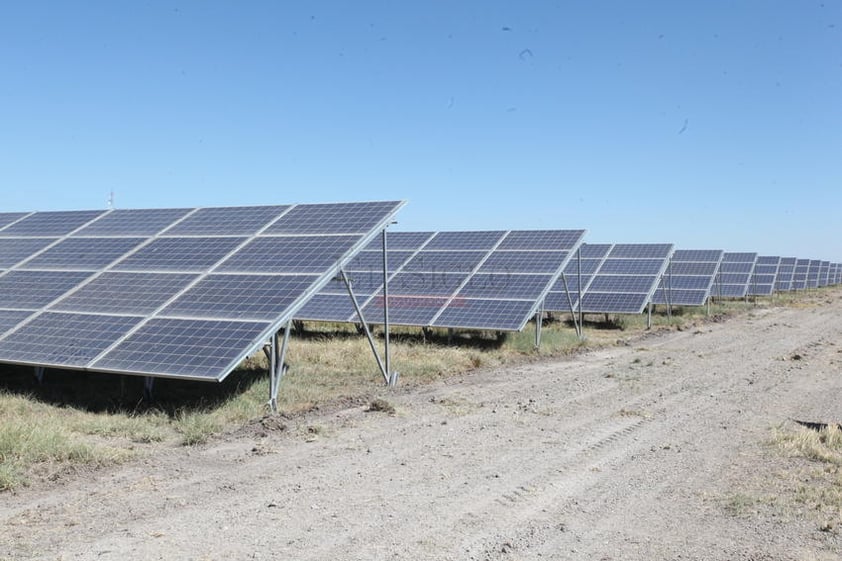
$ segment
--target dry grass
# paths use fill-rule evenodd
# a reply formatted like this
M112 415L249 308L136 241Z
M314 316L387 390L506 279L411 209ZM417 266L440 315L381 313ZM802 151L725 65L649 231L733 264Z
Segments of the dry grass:
M222 384L191 383L166 380L156 382L156 402L151 405L139 401L141 379L104 375L48 372L46 385L38 387L24 369L10 367L0 383L0 490L12 488L70 467L107 465L164 445L204 443L215 434L236 428L266 414L268 394L265 357L260 354L249 359ZM436 331L426 342L418 329L393 329L392 362L403 387L421 385L480 368L490 368L622 343L646 332L646 315L605 319L601 316L586 316L585 339L580 341L565 316L545 323L540 350L534 348L534 327L530 325L524 332L509 334L456 333L450 341L445 331ZM306 333L292 336L287 357L290 369L280 385L279 412L293 416L332 403L369 403L382 392L382 380L366 340L355 332L352 325L311 325ZM669 319L659 310L653 317L653 329L687 329L705 320L705 309L677 309ZM712 314L718 318L755 309L755 305L738 302L712 306ZM801 305L798 295L775 300L771 305ZM800 295L815 300L817 295Z

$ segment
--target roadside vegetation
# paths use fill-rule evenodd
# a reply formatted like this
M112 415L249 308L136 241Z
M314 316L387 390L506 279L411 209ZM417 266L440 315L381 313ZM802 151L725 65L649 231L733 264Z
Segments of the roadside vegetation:
M30 368L0 366L0 492L72 472L124 462L160 447L201 444L217 434L234 431L251 423L267 423L268 382L265 357L258 352L220 384L161 380L155 382L155 400L143 400L142 379L102 374L48 370L43 384L36 384ZM499 334L435 331L424 337L419 329L392 328L392 368L400 372L400 387L414 387L470 371L574 353L628 342L646 334L646 313L639 316L586 316L583 341L578 338L568 316L545 319L540 348L534 349L534 323L520 333ZM290 368L280 387L278 416L285 418L320 408L388 402L388 394L365 339L357 333L353 325L307 323L303 332L292 333L287 358ZM764 299L756 303L730 302L712 306L709 317L704 308L678 308L669 317L659 308L652 316L652 330L697 329L706 323L772 306L806 306L822 302L823 290Z

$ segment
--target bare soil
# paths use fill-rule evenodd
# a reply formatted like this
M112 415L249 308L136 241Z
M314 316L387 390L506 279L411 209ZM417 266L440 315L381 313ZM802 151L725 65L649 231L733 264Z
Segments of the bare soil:
M726 322L707 322L689 330L660 333L613 348L502 369L477 371L434 385L383 392L380 397L396 410L356 403L291 419L268 419L202 447L162 449L128 465L86 473L0 495L0 559L125 560L139 559L440 560L808 560L842 559L842 536L791 496L800 479L791 462L770 444L773 427L785 427L794 419L841 422L842 302L838 293L829 293L827 300L806 308L762 308Z

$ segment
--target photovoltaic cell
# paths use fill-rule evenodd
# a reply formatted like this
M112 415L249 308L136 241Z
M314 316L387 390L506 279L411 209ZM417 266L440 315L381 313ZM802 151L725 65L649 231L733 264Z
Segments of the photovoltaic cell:
M4 308L37 310L44 307L92 275L88 272L44 271L11 271L0 277L0 305Z
M387 243L388 251L399 250L409 250L414 251L420 249L431 237L435 235L435 232L391 232L387 234ZM367 245L365 251L375 251L382 252L382 238L378 236Z
M147 237L157 234L187 214L192 209L116 209L103 216L94 222L75 233L74 236L138 236Z
M407 271L434 272L454 272L469 273L475 269L486 256L488 252L476 251L434 251L425 249L419 253L404 266L402 270Z
M94 369L107 371L146 374L197 379L219 379L219 372L225 372L235 367L243 349L251 347L271 325L267 322L247 322L208 320L160 319L151 319L92 365Z
M201 208L165 232L166 236L246 236L253 235L265 227L290 207L286 206L252 206L243 207Z
M217 268L221 272L296 273L323 273L329 269L359 241L359 237L349 235L339 236L330 235L322 236L259 237L253 240Z
M0 339L0 354L5 362L12 362L71 368L79 368L83 367L111 344L115 340L126 333L142 319L138 317L53 313L45 313L38 316L28 323Z
M164 309L159 315L166 317L175 317L246 320L270 320L276 317L301 296L319 279L317 275L234 275L211 274L197 283Z
M42 253L24 264L20 268L31 269L76 270L99 270L126 254L144 242L146 238L119 237L121 238L67 238Z
M539 297L553 277L549 275L521 274L489 274L479 273L472 276L462 289L457 293L457 297L470 298L519 299L535 301Z
M56 242L58 238L25 238L21 239L7 238L0 238L0 269L11 267L23 261L52 243Z
M19 212L15 213L0 213L0 229L4 228L16 221L17 221L26 216L28 213Z
M393 202L378 202L374 203L346 203L341 205L329 204L321 204L301 205L294 208L273 224L266 230L266 234L299 234L318 233L322 235L329 234L362 234L368 232L382 221L382 216L394 213L399 207L399 203Z
M510 232L498 246L497 250L524 250L528 251L557 250L569 251L577 246L585 233L581 230L525 230Z
M122 314L146 315L153 312L199 277L195 274L163 273L130 273L106 272L64 297L52 306L51 310L87 313Z
M30 316L34 312L30 311L0 310L0 336Z
M115 265L114 269L118 271L132 271L145 272L162 271L185 272L204 272L221 260L243 242L246 238L226 237L218 237L196 238L162 237L154 240L130 256Z
M391 295L412 296L448 296L453 294L468 277L466 273L448 273L402 272L394 276L389 282L389 290Z
M531 314L532 306L531 302L520 300L479 299L465 299L457 298L450 302L444 310L433 323L433 327L473 329L488 329L488 325L494 325L501 330L516 331L522 329L523 317Z
M107 211L59 211L55 212L42 212L34 213L0 231L0 236L41 237L54 237L66 235L98 217Z
M454 231L452 232L440 232L425 246L425 250L468 250L475 251L490 250L498 243L505 234L505 232L499 231Z
M515 273L526 271L537 273L554 273L568 260L568 251L503 251L499 250L492 253L479 269L480 272L491 273Z

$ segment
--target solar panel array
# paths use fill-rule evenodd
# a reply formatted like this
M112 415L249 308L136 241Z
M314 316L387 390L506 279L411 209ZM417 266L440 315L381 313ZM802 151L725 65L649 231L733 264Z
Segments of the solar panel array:
M567 281L574 310L586 313L609 313L628 314L641 313L650 301L667 266L674 249L673 244L618 244L594 247L592 253L590 243L583 246L581 303L578 298L579 261L575 259L567 266L563 280L556 283L545 304L545 309L552 311L571 311L566 295L563 291L563 281Z
M388 235L388 267L389 317L393 325L519 331L538 310L544 297L583 238L585 230L520 230L516 231L431 232L396 232ZM373 242L351 261L346 269L367 321L378 321L384 313L382 248L379 242ZM353 322L358 320L344 283L337 279L310 300L295 317L301 320Z
M720 269L713 284L711 295L720 298L742 298L746 296L757 258L757 253L737 252L726 252L720 265Z
M685 306L702 306L709 298L714 281L724 254L724 250L676 250L671 258L666 272L663 276L653 297L652 303Z
M758 256L753 273L749 284L747 293L750 295L763 296L771 296L775 290L776 282L781 259L779 256Z
M220 380L281 327L316 292L336 274L337 270L389 223L404 202L383 202L212 208L48 212L0 214L0 362L143 375Z

